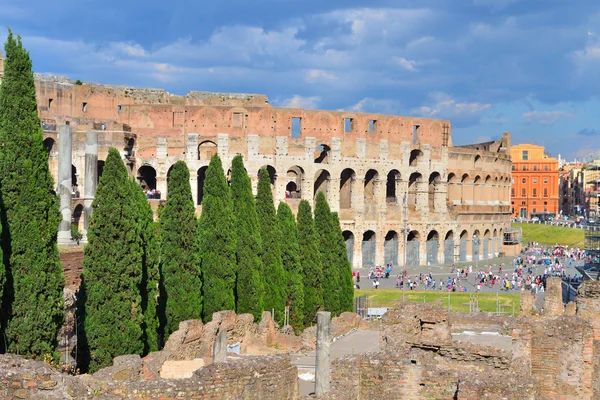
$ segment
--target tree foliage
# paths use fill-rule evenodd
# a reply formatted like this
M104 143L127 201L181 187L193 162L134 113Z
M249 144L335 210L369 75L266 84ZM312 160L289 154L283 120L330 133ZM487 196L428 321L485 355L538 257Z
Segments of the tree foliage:
M111 364L114 357L126 354L142 354L144 350L143 335L144 318L140 290L143 278L142 263L143 251L137 222L138 214L138 203L134 200L126 168L117 149L111 148L109 152L97 190L96 197L92 205L93 211L88 231L88 244L85 248L84 253L82 280L80 294L83 305L80 317L83 324L82 335L83 358L82 367L92 372Z
M202 310L203 304L199 249L197 237L198 233L198 224L190 184L189 169L184 161L177 161L172 168L168 185L168 196L160 216L161 270L164 292L161 298L161 309L164 309L164 315L161 319L166 323L164 330L164 339L165 343L170 334L178 329L179 323L185 320L202 318Z
M322 262L319 245L319 239L316 233L310 203L306 200L301 200L299 206L297 219L300 262L303 275L304 301L304 308L305 324L308 325L316 320L316 313L323 308L323 271Z
M304 325L304 290L302 266L300 260L300 246L298 240L298 228L293 214L288 204L284 202L280 202L277 210L278 224L281 234L281 248L282 260L287 280L287 293L286 304L289 308L290 312L290 324L296 333L302 332Z
M282 324L285 307L285 302L287 289L285 274L282 261L280 244L281 238L279 229L277 224L277 220L270 180L270 176L266 168L262 168L259 173L256 203L260 224L260 229L263 246L263 259L264 271L263 275L264 283L264 304L265 310L269 311L274 310L275 320Z
M36 92L29 53L23 48L20 36L15 38L9 29L5 50L6 57L4 77L0 90L0 218L2 225L2 254L3 262L0 266L0 293L2 297L2 328L0 349L29 357L40 358L48 353L56 357L57 335L63 321L63 297L64 278L56 241L59 219L58 197L54 191L54 183L48 165L48 156L43 144L43 134L37 111Z
M331 216L332 220L332 234L330 242L335 258L335 272L338 276L339 287L337 292L339 307L337 311L338 315L343 312L352 312L354 299L354 286L352 274L352 268L348 259L347 250L340 223L338 214L334 211Z
M235 216L236 248L237 273L236 280L236 313L251 313L257 322L261 319L263 308L263 288L262 273L263 269L262 258L262 245L257 210L250 179L244 167L242 156L237 154L232 161L231 192Z
M212 313L224 310L235 310L235 299L234 294L236 270L235 261L235 233L232 200L219 155L214 153L207 170L204 185L204 195L202 205L202 212L199 223L199 235L204 304L203 313L203 318L205 322L212 320Z

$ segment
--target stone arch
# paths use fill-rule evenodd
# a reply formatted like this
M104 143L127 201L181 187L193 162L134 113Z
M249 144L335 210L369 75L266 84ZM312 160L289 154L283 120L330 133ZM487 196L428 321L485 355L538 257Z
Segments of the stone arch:
M480 231L477 229L473 232L472 239L472 260L477 262L480 258L480 249L482 244Z
M362 252L362 267L369 267L375 265L376 253L376 236L375 231L369 230L363 233L361 250Z
M406 265L420 265L420 235L418 231L412 230L407 234L405 251L406 253Z
M415 230L411 230L407 235L407 241L420 241L420 237L421 239L419 232Z
M352 231L346 230L342 232L346 246L347 256L351 266L353 266L353 265L354 244L355 240L354 235Z
M435 230L431 230L428 234L426 244L427 261L427 265L434 265L438 263L439 241L439 233Z
M49 137L43 141L43 145L45 149L49 156L53 156L53 155L56 151L56 142L53 138Z
M206 140L201 142L198 146L198 160L206 161L210 161L211 157L218 152L218 147L216 143L210 140Z
M439 189L439 185L440 185L442 181L440 173L436 172L432 172L429 177L428 196L428 204L431 211L439 211L438 209L440 205L438 204L436 205L437 202L435 201L436 193Z
M454 263L454 246L455 248L454 234L453 230L449 230L446 234L444 238L444 263L450 264L449 263Z
M291 167L287 171L287 176L286 191L287 195L291 198L302 198L302 184L304 177L304 171L302 167L296 165Z
M83 229L83 217L82 219L84 209L82 204L78 204L74 209L73 211L72 220L72 224L76 227L79 232Z
M102 176L105 163L105 161L103 160L98 160L97 163L97 183L99 183L101 176Z
M447 191L447 200L450 204L454 204L456 202L460 203L462 192L461 194L460 178L454 173L449 173L447 179L448 186Z
M156 171L152 166L148 165L143 165L138 169L137 174L137 179L142 188L146 190L156 190L156 175L157 177Z
M380 174L374 169L370 169L365 173L364 184L364 192L365 202L368 200L372 201L375 197L377 193L376 192L376 183Z
M399 187L401 178L400 172L396 169L392 169L392 170L388 172L387 176L386 185L386 202L389 203L397 204L398 195L400 191Z
M480 155L476 155L474 158L474 167L477 169L481 168L482 161L482 157Z
M352 198L355 191L356 175L355 171L350 168L346 168L341 172L340 177L340 186L339 190L340 204L340 209L347 209L352 208L353 203Z
M418 202L418 187L422 182L422 176L419 172L415 172L410 175L408 185L408 198L407 203L408 207L414 210L417 206Z
M127 141L125 148L125 156L128 157L133 157L134 155L135 138L129 138Z
M315 152L314 159L314 163L326 164L328 163L329 155L331 149L328 145L324 144L320 144L320 145L316 147Z
M319 191L324 193L326 199L328 199L330 176L329 170L321 169L316 172L315 176L314 185L314 197L316 197Z
M397 231L390 230L386 235L384 241L384 261L385 265L390 264L394 266L398 265L398 249L399 237Z
M204 193L203 188L206 177L206 173L208 166L203 166L197 170L197 198L196 203L197 205L201 205L203 200L203 197Z
M467 261L467 251L468 243L470 240L469 234L467 230L463 230L460 234L459 239L459 262L463 262Z
M483 197L483 190L482 183L483 185L483 180L480 175L475 176L475 177L473 181L473 201L476 203L482 201Z
M423 152L421 150L417 149L413 149L410 154L409 163L410 166L417 166L418 162L420 162L422 158L423 154Z
M273 189L276 183L277 177L276 169L273 166L269 165L263 165L257 172L257 177L261 178L260 177L260 171L264 169L266 169L269 175L270 183Z

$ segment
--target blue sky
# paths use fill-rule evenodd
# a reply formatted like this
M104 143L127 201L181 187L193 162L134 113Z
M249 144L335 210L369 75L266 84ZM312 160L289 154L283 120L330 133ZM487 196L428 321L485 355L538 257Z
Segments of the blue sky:
M600 2L589 0L343 0L226 0L214 1L60 0L56 1L0 0L0 39L4 42L7 25L22 36L25 45L31 52L35 72L69 76L84 81L162 88L180 95L192 90L267 94L272 104L282 106L349 110L444 118L452 120L454 144L459 144L499 138L504 130L511 132L513 143L535 143L545 145L550 153L568 158L579 157L600 150L600 99Z

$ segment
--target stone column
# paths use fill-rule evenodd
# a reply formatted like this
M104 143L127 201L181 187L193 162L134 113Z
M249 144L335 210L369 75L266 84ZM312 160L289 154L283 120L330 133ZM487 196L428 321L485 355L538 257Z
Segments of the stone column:
M330 353L331 339L330 326L331 312L317 312L317 332L316 355L315 382L315 393L317 397L326 394L330 389Z
M85 160L85 171L84 194L84 229L82 242L87 243L87 233L92 213L92 205L97 187L98 177L98 132L95 130L88 130L86 133Z
M60 200L60 210L62 218L59 224L59 229L57 239L59 245L68 245L72 244L71 237L71 228L72 212L71 208L72 192L72 131L70 126L59 126L59 161L58 176Z
M222 329L216 338L213 347L213 363L225 362L227 358L227 338L226 329Z
M340 176L330 176L328 184L328 200L330 208L332 212L339 212L340 208Z

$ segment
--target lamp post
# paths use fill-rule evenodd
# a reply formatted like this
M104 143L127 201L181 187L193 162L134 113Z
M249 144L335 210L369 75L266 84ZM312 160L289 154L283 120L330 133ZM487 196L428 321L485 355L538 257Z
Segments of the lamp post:
M403 237L404 252L403 259L404 271L407 267L407 236L410 231L410 229L407 224L408 224L407 207L408 209L407 200L407 193L405 193L403 197L403 227L401 230ZM404 302L404 298L405 278L404 273L402 273L402 299Z
M476 247L477 249L476 260L475 258L476 264L476 271L478 271L478 267L479 251L480 239L475 235L473 235L473 238L472 245Z

